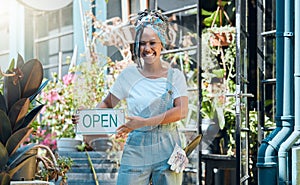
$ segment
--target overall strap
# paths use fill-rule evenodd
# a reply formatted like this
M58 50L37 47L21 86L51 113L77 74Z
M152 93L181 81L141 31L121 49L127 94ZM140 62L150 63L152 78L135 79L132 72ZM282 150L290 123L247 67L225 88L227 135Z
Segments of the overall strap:
M173 72L173 68L170 67L168 70L167 79L166 88L167 92L170 92L171 94L172 88L173 74L174 70Z
M172 91L173 71L174 73L173 68L170 67L168 70L167 80L166 85L166 91L162 97L162 103L161 101L160 111L163 112L167 110L172 107L172 95L173 93Z

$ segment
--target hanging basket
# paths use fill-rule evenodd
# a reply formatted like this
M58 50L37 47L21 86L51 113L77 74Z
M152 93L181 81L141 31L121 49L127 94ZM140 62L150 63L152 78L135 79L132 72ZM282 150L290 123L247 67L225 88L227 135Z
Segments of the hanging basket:
M212 36L210 38L210 45L214 47L227 46L229 46L229 43L230 45L233 39L232 33L230 32L212 32Z
M218 0L218 7L214 16L213 21L211 24L211 26L210 30L212 34L210 38L210 45L215 47L228 46L229 46L230 42L231 44L233 39L232 33L233 33L232 27L232 23L227 13L224 9L225 4L222 4L222 0ZM224 13L225 17L229 23L229 25L223 26L222 25L222 16ZM220 24L218 27L215 27L215 22L217 18L218 15L221 15L219 16L220 22L219 20Z

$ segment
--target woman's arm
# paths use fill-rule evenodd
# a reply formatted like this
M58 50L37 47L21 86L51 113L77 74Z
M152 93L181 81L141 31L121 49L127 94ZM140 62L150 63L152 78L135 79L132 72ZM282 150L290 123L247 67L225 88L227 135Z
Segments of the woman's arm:
M164 113L161 114L153 117L147 118L145 120L143 124L141 125L146 126L154 126L160 124L166 124L178 121L186 117L188 112L188 97L184 96L180 97L179 97L174 100L174 107L170 109Z
M188 110L188 97L186 96L181 96L183 97L179 97L174 100L174 107L168 110L164 113L148 118L143 118L138 116L134 116L128 117L127 118L129 121L125 124L120 126L117 130L117 134L120 138L121 137L132 131L132 130L146 126L153 126L161 124L166 124L178 121L186 117Z
M113 108L117 105L120 100L115 96L109 92L108 94L103 101L97 104L96 108Z

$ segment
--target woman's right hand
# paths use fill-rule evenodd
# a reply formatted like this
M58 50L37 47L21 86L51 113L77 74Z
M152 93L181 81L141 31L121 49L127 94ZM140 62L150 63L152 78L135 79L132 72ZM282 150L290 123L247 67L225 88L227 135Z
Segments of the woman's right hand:
M78 113L79 111L85 109L83 108L85 107L81 106L74 112L76 113L72 115L72 123L74 124L78 124L79 118L79 114Z
M73 114L72 117L72 123L74 124L78 124L79 119L79 115L77 114Z

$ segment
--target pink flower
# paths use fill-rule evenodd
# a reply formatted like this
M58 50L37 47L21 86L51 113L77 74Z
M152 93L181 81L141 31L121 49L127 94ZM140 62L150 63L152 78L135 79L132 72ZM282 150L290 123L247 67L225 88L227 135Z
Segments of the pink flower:
M55 90L51 90L47 95L45 92L44 99L45 100L49 101L50 105L51 104L56 101L60 99L60 97L57 91Z
M75 75L73 74L68 74L64 76L63 77L63 82L65 85L69 85L71 82L72 84L75 78Z
M57 149L57 143L55 139L56 135L57 135L55 131L54 133L50 133L46 134L47 135L43 137L46 138L40 143L47 146L48 146L53 150Z

